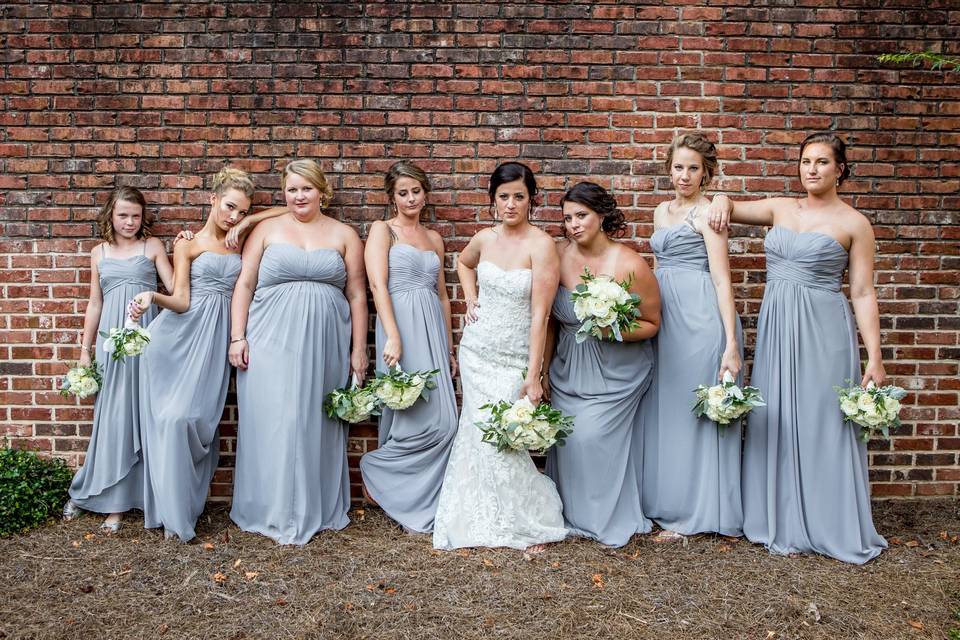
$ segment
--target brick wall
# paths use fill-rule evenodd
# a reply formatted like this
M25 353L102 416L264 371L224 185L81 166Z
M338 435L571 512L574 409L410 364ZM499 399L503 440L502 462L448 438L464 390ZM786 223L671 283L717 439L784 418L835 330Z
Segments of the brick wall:
M878 240L877 277L885 360L895 382L909 389L904 424L891 442L870 443L874 496L957 496L960 483L958 419L960 152L958 73L878 65L876 53L929 48L960 55L960 10L950 1L785 0L765 9L747 0L710 1L710 6L664 0L652 3L484 2L193 2L4 3L0 8L0 290L0 431L11 446L33 448L79 463L90 431L91 405L65 401L55 392L55 379L77 355L96 210L114 184L137 185L159 212L163 237L203 220L205 180L228 159L256 174L261 206L279 200L276 169L294 155L319 159L336 184L335 213L361 228L385 213L381 174L395 159L414 159L433 175L433 224L446 235L451 252L489 221L484 178L500 160L521 158L536 168L547 197L536 217L554 232L563 187L587 176L612 188L628 214L636 245L646 251L653 206L670 194L661 166L665 146L680 129L702 128L719 143L723 174L715 188L736 194L795 194L796 143L814 129L845 131L855 167L842 195L873 219ZM739 228L730 244L736 296L748 333L752 333L764 283L760 232ZM231 394L222 429L223 462L213 493L229 495L236 414ZM375 429L355 429L351 457L374 445Z

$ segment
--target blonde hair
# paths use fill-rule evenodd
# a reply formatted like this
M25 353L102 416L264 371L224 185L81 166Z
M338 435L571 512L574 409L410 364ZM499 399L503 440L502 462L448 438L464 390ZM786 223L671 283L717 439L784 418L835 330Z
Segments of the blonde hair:
M211 191L218 195L223 195L228 189L235 189L245 194L247 198L252 198L255 188L253 181L245 171L228 166L224 166L214 177L211 186Z
M718 165L716 147L706 136L700 133L688 133L675 138L668 150L665 165L668 173L671 169L673 154L680 148L687 148L699 154L703 161L704 176L701 184L701 188L709 184L715 175Z
M151 237L151 228L154 222L154 216L148 212L144 195L138 189L128 186L121 186L114 189L110 194L106 202L99 212L97 219L97 228L100 236L111 245L115 240L112 216L117 202L122 201L134 203L140 205L142 214L141 226L136 235L136 239L145 239Z
M333 190L320 166L316 161L308 159L292 160L286 165L282 171L281 178L281 189L285 189L287 179L291 174L295 174L305 179L316 188L320 193L320 204L321 208L326 207L331 201L333 197Z

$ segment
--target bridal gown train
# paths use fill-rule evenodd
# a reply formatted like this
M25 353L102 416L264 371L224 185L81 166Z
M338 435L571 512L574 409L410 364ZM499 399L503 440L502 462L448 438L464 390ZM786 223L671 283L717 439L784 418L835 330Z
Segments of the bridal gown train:
M532 545L562 540L566 535L560 498L552 480L539 472L526 452L500 452L492 445L481 441L481 433L474 423L487 418L487 412L479 409L484 403L517 399L528 359L531 318L530 300L532 272L526 269L503 270L491 262L481 261L477 268L479 291L479 320L464 328L459 354L463 399L463 406L439 501L434 527L433 547L444 549L471 547L509 547L523 550Z

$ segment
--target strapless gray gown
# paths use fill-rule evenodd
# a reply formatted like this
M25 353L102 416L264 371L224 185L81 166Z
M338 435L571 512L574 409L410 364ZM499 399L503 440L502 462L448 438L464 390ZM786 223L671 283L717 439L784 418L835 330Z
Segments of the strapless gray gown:
M364 455L359 463L366 490L387 514L403 526L418 532L431 532L440 492L458 421L455 395L449 366L446 322L437 292L440 262L436 252L420 250L408 244L395 244L390 248L388 289L402 344L401 367L406 371L439 369L436 390L430 391L428 400L420 400L407 410L395 411L385 407L379 421L379 448ZM378 317L376 325L376 368L381 372L387 370L382 358L386 336Z
M163 527L168 534L174 534L185 542L195 537L195 524L204 507L210 483L218 463L218 426L223 412L230 375L230 367L227 358L230 324L230 298L241 267L240 255L205 252L195 258L191 265L190 306L183 314L164 309L151 324L152 342L140 359L140 410L145 470L144 519L146 528Z
M641 507L641 400L649 387L653 365L653 350L649 340L625 343L601 341L590 338L578 344L575 335L580 323L575 316L570 291L561 286L555 296L552 312L559 325L556 350L550 366L551 404L565 414L575 416L574 431L564 445L551 448L548 453L546 472L555 481L563 506L564 519L571 534L594 539L604 544L619 547L628 543L633 534L650 532L651 524Z
M138 408L139 398L139 357L126 357L117 363L104 349L104 338L98 334L94 355L102 370L103 384L95 402L93 428L84 463L72 481L69 492L72 501L85 510L101 513L119 513L143 508L143 470L141 450L141 432ZM157 288L157 275L154 262L143 254L124 259L103 257L98 264L99 279L103 300L98 331L109 333L110 329L124 327L128 302L138 293ZM140 322L145 326L156 316L156 307L152 306L143 315Z
M846 250L834 239L821 233L799 233L775 225L766 236L767 282L759 317L756 354L752 382L763 393L768 406L756 408L748 418L744 449L742 483L745 537L779 554L816 552L850 563L862 564L877 556L887 544L877 532L872 520L865 444L859 440L857 430L842 420L834 385L844 385L847 378L859 383L861 373L854 316L841 289L841 277L849 259Z
M347 384L351 341L350 309L343 292L347 280L344 259L333 249L306 251L290 244L271 244L263 251L258 282L248 319L249 369L237 373L239 419L233 501L231 519L243 530L264 534L281 544L304 545L321 529L343 529L349 522L347 515L350 502L346 441L348 429L340 420L327 418L322 407L326 394Z
M644 425L643 504L645 513L665 529L688 535L704 532L715 532L730 536L741 536L743 519L740 484L741 458L741 426L739 420L721 428L705 417L699 419L691 410L697 385L716 385L721 358L726 346L725 334L714 285L709 272L708 257L703 238L687 222L655 231L649 242L657 259L656 275L661 295L661 325L654 342L656 364L651 388L643 402ZM736 329L742 359L743 334L738 317Z

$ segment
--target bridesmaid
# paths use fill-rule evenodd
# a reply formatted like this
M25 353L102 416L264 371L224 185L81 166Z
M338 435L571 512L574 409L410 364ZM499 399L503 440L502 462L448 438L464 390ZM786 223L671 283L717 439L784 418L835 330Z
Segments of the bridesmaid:
M256 226L243 248L242 269L232 298L229 361L239 369L237 380L239 418L232 519L242 529L271 537L280 544L305 545L318 530L345 528L350 500L346 449L347 427L338 420L327 418L322 407L325 395L348 382L351 371L362 380L368 365L366 353L367 307L362 242L354 229L322 213L332 198L332 190L317 162L296 159L285 166L280 179L289 212Z
M421 226L420 219L430 188L427 176L421 168L408 162L398 162L388 169L385 180L386 191L392 202L395 215L390 220L373 222L364 252L366 268L377 311L376 330L377 370L385 371L399 363L405 371L440 369L436 379L438 388L430 393L428 402L419 401L407 410L396 412L384 407L379 423L379 448L362 456L360 466L366 492L392 518L410 532L431 532L440 491L458 419L452 376L457 371L453 348L450 305L443 272L444 245L440 234Z
M802 198L774 198L734 203L724 196L714 197L710 223L721 229L731 218L734 222L772 227L766 236L767 282L760 311L752 383L762 390L768 406L754 409L746 429L742 479L745 536L778 554L817 552L850 563L862 564L879 555L887 542L877 533L872 520L865 444L858 437L856 429L843 422L834 387L850 379L882 385L886 377L881 356L878 310L873 282L874 236L869 220L840 199L836 190L850 174L843 141L833 133L818 133L805 138L800 149L799 176L807 196ZM841 288L844 268L849 270L850 294L857 324ZM863 337L868 357L865 372L861 376L857 329Z
M597 184L583 181L566 192L561 201L565 239L559 244L560 286L553 301L551 331L557 337L555 355L544 364L553 407L575 417L574 431L563 447L554 447L548 452L546 472L555 482L563 503L564 518L571 533L617 547L625 545L633 534L650 532L651 525L640 505L640 402L649 385L653 364L653 351L649 339L658 332L660 305L656 280L645 260L637 252L614 240L627 226L613 196ZM600 341L591 337L578 345L575 335L579 326L570 294L579 283L585 267L595 274L609 274L619 281L632 279L630 290L642 297L640 326L623 334L623 342Z
M150 325L152 343L140 359L140 408L145 470L144 515L146 528L164 527L165 536L186 542L195 537L195 524L204 507L210 482L218 463L218 427L223 411L231 369L227 357L230 297L241 266L239 252L224 247L228 232L238 226L242 219L246 226L283 213L285 209L271 209L245 218L254 190L254 183L244 171L226 167L213 178L209 215L203 229L189 241L177 243L174 250L175 295L163 295L149 290L136 296L135 316L155 304L164 309Z
M138 357L128 357L117 363L104 350L104 342L99 333L123 326L127 313L127 305L134 295L146 288L156 289L158 273L166 290L173 289L173 273L163 243L150 235L154 217L147 211L145 197L136 188L124 186L113 190L97 219L98 232L105 241L91 251L91 283L82 336L80 364L88 367L94 359L102 365L103 386L94 406L93 428L84 463L74 478L69 490L70 498L64 506L64 519L75 518L81 509L109 514L100 529L110 532L120 531L124 511L143 508L143 475L138 408ZM142 318L144 325L155 316L155 308L146 309Z
M643 403L644 423L643 509L663 530L656 539L667 540L704 532L715 532L730 536L742 536L742 512L740 488L741 425L737 422L721 428L706 418L698 418L689 408L693 403L693 391L699 384L714 385L728 372L737 380L742 366L742 330L734 303L728 259L726 231L715 232L707 223L706 211L710 203L702 191L711 182L717 167L716 147L703 134L695 133L678 136L668 150L666 164L675 193L674 200L662 202L654 211L654 232L650 242L656 258L656 273L662 296L662 325L655 342L656 368L651 388Z

